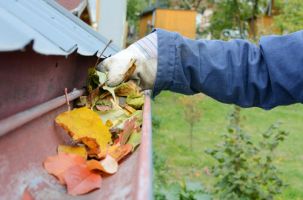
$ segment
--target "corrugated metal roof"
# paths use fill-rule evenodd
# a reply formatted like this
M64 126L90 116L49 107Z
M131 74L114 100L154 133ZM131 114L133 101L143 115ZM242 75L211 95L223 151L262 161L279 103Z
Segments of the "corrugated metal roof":
M92 29L78 18L52 0L0 0L0 51L11 51L20 50L33 41L33 49L37 52L48 55L68 55L76 51L78 54L89 56L93 55L98 52L102 51L108 42L108 39L106 39ZM106 55L113 54L120 49L111 44L106 50L104 54Z

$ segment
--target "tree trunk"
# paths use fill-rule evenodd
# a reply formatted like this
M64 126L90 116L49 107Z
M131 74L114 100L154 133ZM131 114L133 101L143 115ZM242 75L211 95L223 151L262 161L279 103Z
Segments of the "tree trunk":
M189 146L190 144L190 150L192 154L193 152L193 131L194 123L191 123L190 126L190 142ZM194 167L192 162L191 164L191 177L193 177L194 173Z
M255 19L257 16L258 10L258 6L259 0L254 0L254 5L252 15L252 25L251 25L253 37L254 41L256 38Z
M190 125L190 149L192 153L193 151L193 128L194 124L192 122Z

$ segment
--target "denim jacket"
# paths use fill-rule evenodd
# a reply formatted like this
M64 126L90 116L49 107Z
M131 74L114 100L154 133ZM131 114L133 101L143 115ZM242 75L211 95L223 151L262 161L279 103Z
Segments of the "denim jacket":
M153 92L154 97L163 90L168 90L180 93L187 94L203 93L221 102L236 104L242 107L260 107L266 109L270 109L276 106L303 102L303 31L296 32L285 36L270 36L262 37L258 46L245 40L233 40L229 41L209 40L192 40L173 32L157 29L158 43L158 66L156 79Z

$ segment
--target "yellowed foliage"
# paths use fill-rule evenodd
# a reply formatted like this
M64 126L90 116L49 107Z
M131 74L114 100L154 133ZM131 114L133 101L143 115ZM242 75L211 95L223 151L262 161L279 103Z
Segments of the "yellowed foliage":
M66 153L75 154L80 156L84 158L85 159L87 159L87 152L85 147L83 146L76 146L62 145L58 145L57 151L59 152L57 153L63 153L61 152Z
M75 109L71 111L64 112L57 116L55 120L57 124L64 128L76 142L81 142L85 144L89 149L88 154L91 155L96 155L101 152L106 150L108 144L111 140L111 135L107 126L103 124L101 119L98 114L91 110L86 107Z

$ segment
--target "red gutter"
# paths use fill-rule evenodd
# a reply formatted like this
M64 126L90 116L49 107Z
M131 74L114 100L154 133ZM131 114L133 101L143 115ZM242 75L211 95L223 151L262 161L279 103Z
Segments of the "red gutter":
M59 107L65 104L66 102L65 95L58 97L46 102L26 110L13 115L4 119L0 121L0 137L33 120L34 119L39 117L46 113ZM79 90L75 89L75 90L68 94L68 98L70 102L71 101L81 96L86 91L83 89Z

